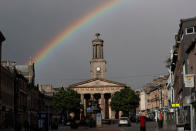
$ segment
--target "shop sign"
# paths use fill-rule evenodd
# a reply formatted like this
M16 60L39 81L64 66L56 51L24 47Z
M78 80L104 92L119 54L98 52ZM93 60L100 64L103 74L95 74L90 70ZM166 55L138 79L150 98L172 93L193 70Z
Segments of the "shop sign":
M175 107L179 107L181 105L179 104L172 104L171 106L175 108Z
M174 109L172 108L168 111L173 112L174 112Z
M87 108L87 112L89 113L93 113L93 110L91 108Z
M184 74L184 79L185 87L192 87L193 89L194 85L194 75L192 74L186 74L185 76Z

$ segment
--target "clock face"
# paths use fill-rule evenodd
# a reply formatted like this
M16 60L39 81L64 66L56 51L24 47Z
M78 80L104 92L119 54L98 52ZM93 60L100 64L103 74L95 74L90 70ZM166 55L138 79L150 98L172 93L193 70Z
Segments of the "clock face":
M100 67L96 67L96 71L100 71L102 69Z

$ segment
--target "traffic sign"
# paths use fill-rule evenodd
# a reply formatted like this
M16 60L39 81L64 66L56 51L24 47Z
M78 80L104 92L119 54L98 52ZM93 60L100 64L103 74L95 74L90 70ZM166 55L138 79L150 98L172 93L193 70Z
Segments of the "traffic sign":
M87 108L87 112L90 113L94 112L93 111L91 108Z

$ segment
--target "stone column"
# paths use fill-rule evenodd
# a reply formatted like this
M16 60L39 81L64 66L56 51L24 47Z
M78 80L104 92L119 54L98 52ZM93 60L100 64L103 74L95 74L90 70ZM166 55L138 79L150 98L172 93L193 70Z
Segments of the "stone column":
M101 46L101 59L103 59L103 46Z
M80 94L80 98L81 100L80 104L84 105L84 94ZM81 111L80 112L80 120L81 120L84 114L84 112L85 110Z
M112 119L112 111L110 105L111 99L110 97L108 101L109 109L109 119Z
M80 96L81 100L81 104L85 105L84 104L84 94L80 94L81 98Z
M93 59L97 58L96 57L96 46L93 46Z
M86 103L86 99L84 97L84 115L86 118L86 106L87 108Z
M94 94L90 94L90 99L93 100L94 98Z
M95 47L95 59L97 59L97 44Z
M97 45L97 57L99 60L100 56L100 45Z
M101 94L101 109L102 119L105 119L105 101L104 94Z
M112 111L111 106L109 106L109 119L115 119L115 111ZM110 105L111 99L110 97L109 101L109 105Z
M111 107L109 106L110 107L111 115L111 119L115 119L115 114L116 112L111 110ZM111 93L111 97L114 95L114 93ZM110 97L109 105L111 101L111 98Z

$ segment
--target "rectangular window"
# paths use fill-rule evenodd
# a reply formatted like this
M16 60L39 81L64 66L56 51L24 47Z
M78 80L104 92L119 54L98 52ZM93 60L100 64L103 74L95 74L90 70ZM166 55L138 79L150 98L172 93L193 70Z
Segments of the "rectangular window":
M193 34L194 32L194 28L193 27L189 27L187 28L186 29L186 34Z

